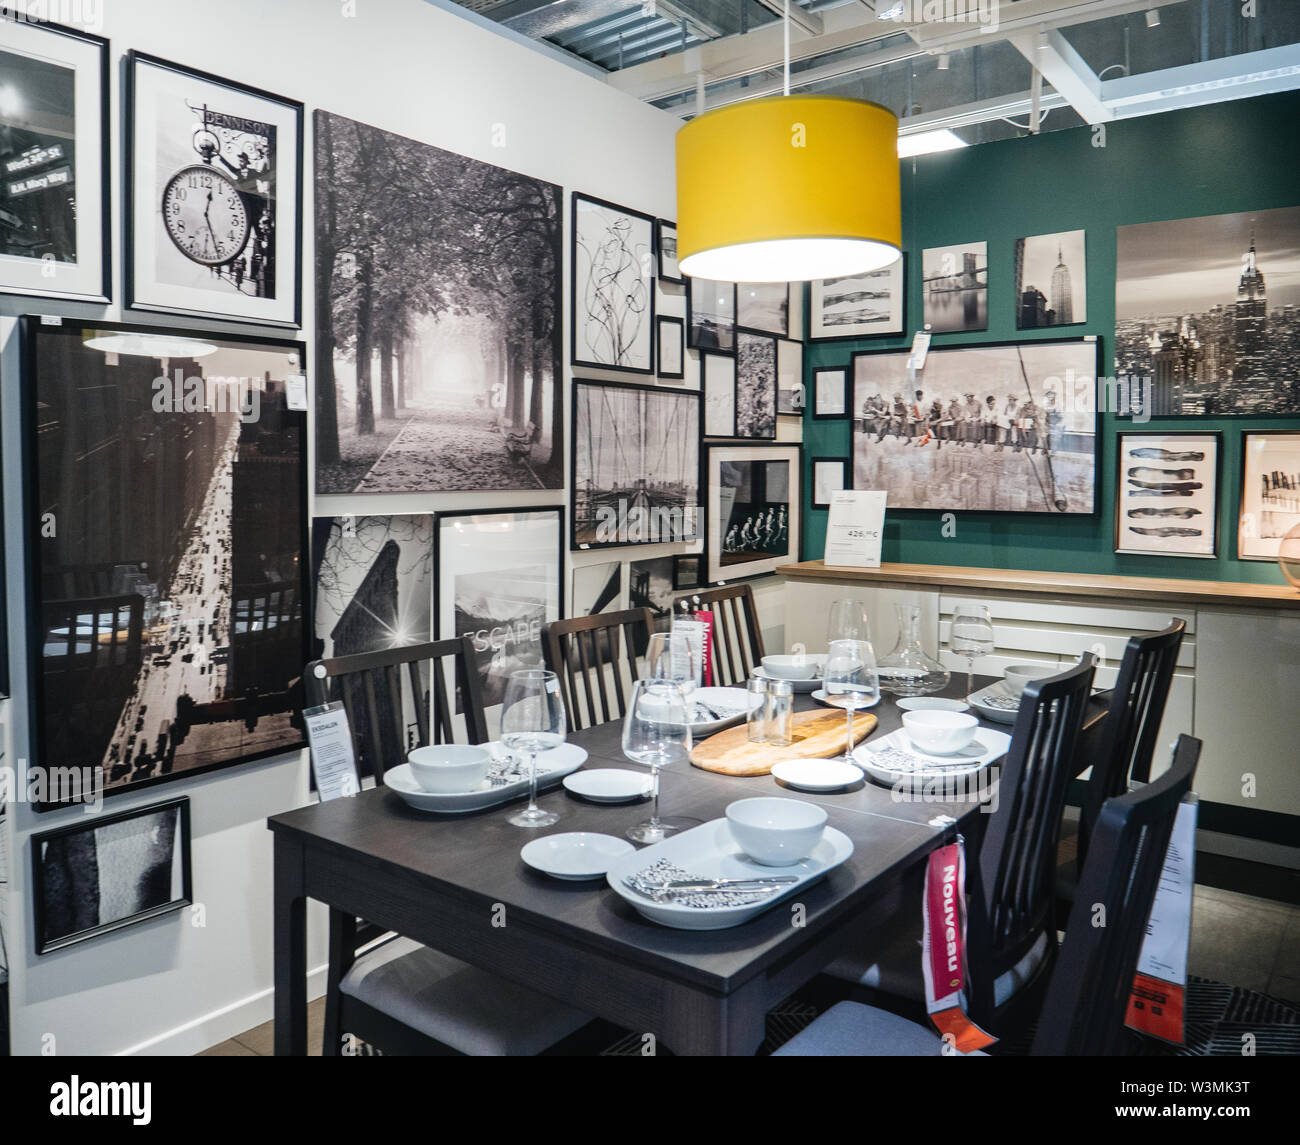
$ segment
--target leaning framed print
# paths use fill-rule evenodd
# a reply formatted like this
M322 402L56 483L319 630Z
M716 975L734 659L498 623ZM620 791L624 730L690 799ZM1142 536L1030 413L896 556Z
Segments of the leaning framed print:
M662 315L657 318L658 348L657 346L658 377L668 379L683 379L685 375L684 366L684 322L682 318Z
M778 387L777 364L777 340L771 337L736 331L736 437L755 439L775 439L777 434Z
M76 821L60 829L34 834L31 840L34 923L36 954L42 955L130 925L176 911L193 902L189 797L184 797L119 813Z
M0 292L105 303L110 299L109 86L108 41L96 35L50 23L13 18L8 5L0 18L0 77L0 175Z
M700 391L625 383L594 382L575 378L572 384L572 550L699 539L701 403Z
M1217 555L1218 492L1221 457L1221 433L1174 433L1122 432L1117 435L1115 546L1116 553L1211 558Z
M692 349L731 353L736 350L736 283L687 277L687 346Z
M289 326L301 325L303 107L302 103L132 50L126 60L125 206L126 305L134 308L255 323Z
M574 366L599 367L649 375L654 370L655 308L655 218L631 209L576 192L572 194L571 302L572 322L571 362Z
M811 508L819 510L829 510L831 498L834 493L849 488L849 461L844 458L817 457L811 460L812 490Z
M890 508L1087 515L1096 513L1098 435L1095 384L1099 366L1100 341L1092 338L931 348L923 373L913 382L908 367L909 350L853 354L853 489L889 490Z
M818 419L843 419L848 413L848 369L844 367L818 367L813 369L813 418Z
M737 413L736 396L736 358L732 355L704 351L700 354L704 413L703 432L706 437L736 437L736 417Z
M902 254L895 262L884 268L863 274L827 280L813 280L809 287L809 340L822 341L902 334L905 330L906 256Z
M1277 561L1281 539L1300 523L1300 431L1270 432L1244 431L1241 436L1242 478L1239 507L1237 557L1243 560Z
M37 802L41 808L84 800L88 788L114 795L303 747L301 674L310 645L304 614L308 591L306 413L289 409L286 383L305 369L304 347L296 342L67 319L55 326L29 315L20 325L28 549L28 657L35 757L67 766Z
M677 228L675 223L660 218L656 223L656 244L658 277L662 281L680 285L684 284L685 280L679 269L677 255Z
M437 639L466 636L472 641L486 708L498 705L503 701L506 681L512 671L543 665L542 628L563 615L564 556L564 508L559 506L437 513L435 533L438 604L435 611Z
M736 311L735 320L737 328L783 338L790 337L790 283L737 283L736 288Z
M706 445L708 489L706 564L708 584L770 574L780 565L799 560L801 446L780 444Z

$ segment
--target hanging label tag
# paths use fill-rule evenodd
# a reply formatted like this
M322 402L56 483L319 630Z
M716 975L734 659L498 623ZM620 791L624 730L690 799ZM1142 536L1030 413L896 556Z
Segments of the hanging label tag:
M307 396L307 381L305 375L296 374L286 377L286 398L287 408L291 410L306 411L308 407Z
M311 763L318 793L322 802L341 797L355 796L361 788L348 718L342 702L336 701L328 704L303 710L309 744Z
M917 331L914 336L911 352L906 366L910 371L918 372L924 368L925 363L932 337L930 333L922 331Z

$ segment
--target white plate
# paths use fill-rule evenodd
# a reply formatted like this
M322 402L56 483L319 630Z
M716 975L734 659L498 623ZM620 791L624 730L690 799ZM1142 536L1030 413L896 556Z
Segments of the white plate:
M758 697L751 697L747 689L730 687L698 687L687 696L688 702L708 704L718 714L718 718L712 718L702 711L697 712L707 718L691 724L692 736L696 738L710 735L720 730L736 725L745 720L747 711L760 702Z
M894 787L900 784L907 788L930 784L935 780L956 782L968 778L1005 755L1011 743L1011 737L1003 732L979 726L976 731L974 744L962 752L942 755L923 752L914 745L902 728L880 739L859 745L854 752L853 758L872 778L883 785Z
M928 710L958 712L965 712L969 710L970 705L965 701L929 696L920 696L916 697L906 697L897 699L896 706L900 709L906 711L924 711Z
M830 698L823 689L820 688L811 692L811 698L822 704L842 710L844 709L842 704ZM879 703L879 698L871 704L856 708L855 711L865 711Z
M413 778L408 764L404 763L384 771L384 784L416 810L446 813L464 813L479 810L509 801L528 790L528 775L508 783L495 785L486 779L473 791L454 793L430 793L421 788ZM586 750L574 744L566 743L537 756L538 789L544 790L558 785L565 776L578 769L588 758ZM498 742L483 744L496 756L506 754L506 749Z
M521 859L533 869L556 878L575 881L594 879L604 876L613 861L637 850L631 842L608 835L586 832L571 832L537 838L524 845L520 852Z
M859 767L841 760L825 759L793 759L776 763L771 770L772 775L791 787L812 792L835 791L862 782L863 772Z
M625 769L603 768L577 771L563 778L563 785L569 792L591 801L601 803L620 803L633 801L651 794L652 780L648 774Z
M969 704L984 718L998 723L1013 724L1017 717L1020 698L1011 696L1002 683L999 682L972 693L968 698ZM988 703L992 699L1014 699L1014 707L998 707Z
M810 692L819 687L822 681L820 675L814 676L804 679L793 679L772 675L759 665L752 670L755 675L768 680L784 680L791 683L793 691L800 693ZM810 656L809 659L816 661L818 657ZM824 661L824 655L819 658Z
M853 842L839 830L828 826L811 855L797 864L776 868L755 863L745 855L733 838L725 817L695 827L614 861L605 875L609 886L645 918L673 928L692 930L718 930L742 924L796 894L848 859L853 853ZM666 859L693 875L708 878L763 878L774 874L799 876L799 881L752 904L700 908L669 902L657 903L624 885L624 879L647 868L660 859Z

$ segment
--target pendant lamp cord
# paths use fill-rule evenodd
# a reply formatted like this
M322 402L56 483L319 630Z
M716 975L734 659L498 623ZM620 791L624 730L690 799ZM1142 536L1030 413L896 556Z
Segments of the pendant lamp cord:
M783 29L784 51L783 93L787 98L790 93L790 0L785 0Z

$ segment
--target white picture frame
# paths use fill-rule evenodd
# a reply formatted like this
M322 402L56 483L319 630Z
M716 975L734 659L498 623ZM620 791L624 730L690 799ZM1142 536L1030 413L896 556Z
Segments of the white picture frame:
M1115 553L1213 559L1218 553L1219 479L1222 455L1221 436L1218 432L1194 433L1120 432L1116 444Z
M768 443L706 446L707 490L707 573L709 583L719 583L774 573L779 566L798 561L801 530L801 482L802 448L796 444ZM766 528L770 510L773 528ZM757 530L762 530L757 541L752 540ZM747 524L750 540L745 541Z

